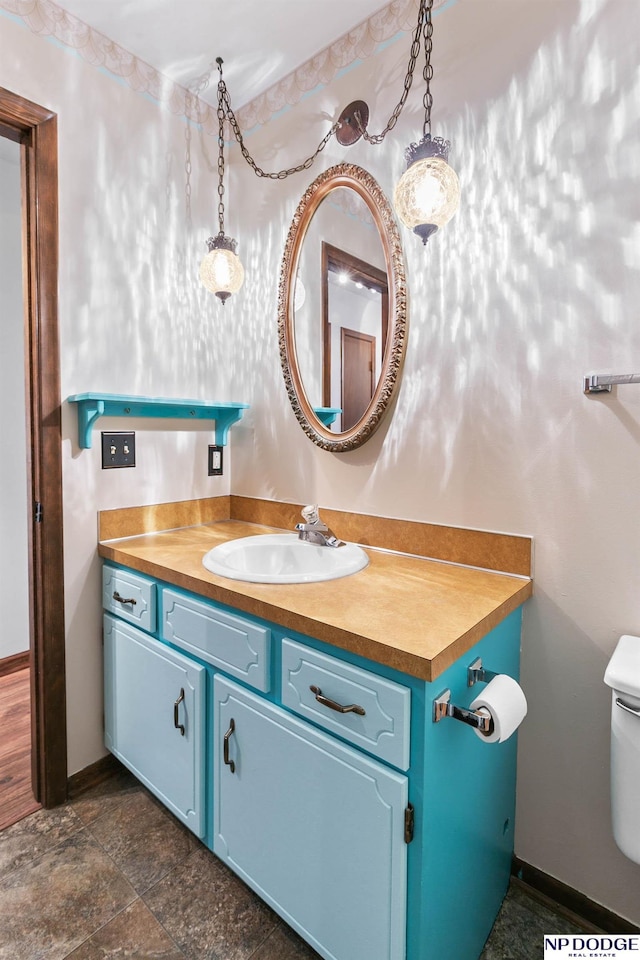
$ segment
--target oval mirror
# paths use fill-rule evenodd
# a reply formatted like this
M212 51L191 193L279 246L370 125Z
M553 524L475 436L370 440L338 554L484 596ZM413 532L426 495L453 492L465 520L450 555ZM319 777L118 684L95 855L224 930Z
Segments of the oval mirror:
M288 233L280 271L278 314L280 354L288 395L297 418L306 434L319 446L339 453L358 447L375 432L396 390L404 357L407 327L407 302L405 269L400 237L391 206L375 179L359 166L342 163L320 174L305 192L297 208Z

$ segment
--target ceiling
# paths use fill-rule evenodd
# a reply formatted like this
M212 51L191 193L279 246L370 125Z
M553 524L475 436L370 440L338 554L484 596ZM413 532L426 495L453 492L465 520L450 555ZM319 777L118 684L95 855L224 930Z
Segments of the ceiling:
M235 111L243 106L387 5L390 0L55 0L57 5L184 87L208 72L218 55L224 60L224 74ZM217 73L201 97L212 104L216 102Z

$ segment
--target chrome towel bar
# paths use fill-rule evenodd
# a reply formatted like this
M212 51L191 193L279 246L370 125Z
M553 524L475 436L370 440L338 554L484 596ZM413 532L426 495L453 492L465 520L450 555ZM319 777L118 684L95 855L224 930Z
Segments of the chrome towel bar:
M594 375L585 376L583 382L583 389L585 394L611 392L612 385L640 383L640 374L616 375L610 375L592 374Z

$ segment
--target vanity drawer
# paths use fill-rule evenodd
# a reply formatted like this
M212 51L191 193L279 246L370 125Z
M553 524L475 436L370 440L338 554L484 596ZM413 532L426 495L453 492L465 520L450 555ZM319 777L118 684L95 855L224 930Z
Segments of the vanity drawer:
M248 619L219 610L213 604L197 600L166 588L163 592L162 613L162 636L168 641L265 693L270 689L270 656L271 630L254 623Z
M110 612L148 632L155 632L157 618L156 607L156 585L154 581L128 570L118 569L105 564L103 568L103 608Z
M410 731L410 689L363 669L349 665L334 657L323 654L289 639L282 641L282 703L300 715L333 732L402 770L409 768ZM342 713L320 701L318 697L326 698L338 706L354 705L362 710Z

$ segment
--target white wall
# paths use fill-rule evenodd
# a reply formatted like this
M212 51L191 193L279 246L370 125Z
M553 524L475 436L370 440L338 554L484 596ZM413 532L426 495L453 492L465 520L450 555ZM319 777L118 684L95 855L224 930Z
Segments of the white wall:
M325 452L305 438L289 406L279 364L276 315L278 270L286 232L299 198L314 173L344 158L368 168L390 196L406 143L421 135L421 92L419 80L394 133L379 147L329 145L314 172L281 182L261 182L238 159L229 192L228 232L237 237L247 276L244 289L222 309L205 297L194 278L196 253L214 218L214 178L195 162L193 231L186 228L183 213L184 126L174 116L10 20L0 20L0 84L58 111L60 128L60 210L63 395L90 389L248 400L253 409L232 434L233 492L423 520L534 535L536 592L525 611L522 678L531 708L520 735L516 854L637 923L640 870L617 851L610 834L608 796L609 696L601 677L620 633L640 633L640 512L636 503L640 471L640 388L625 387L603 400L582 396L582 376L589 371L633 371L640 357L640 243L637 174L640 158L638 52L640 8L636 0L518 0L456 0L434 18L434 132L453 139L451 159L462 180L463 205L456 219L426 247L405 233L410 296L410 334L401 390L392 415L362 449L343 455ZM227 492L230 481L206 478L206 434L139 423L136 471L100 472L98 450L78 451L74 416L64 408L65 551L70 773L100 756L100 631L95 519L98 508ZM271 122L247 140L259 163L275 168L301 161L345 103L366 96L374 132L381 129L400 94L409 45L406 36Z
M27 651L29 646L28 547L25 399L23 368L24 364L24 328L21 255L20 146L12 141L0 138L0 334L2 342L0 353L0 460L0 608L3 612L3 624L0 633L0 659Z
M253 430L235 444L234 493L322 504L336 508L532 535L535 539L535 597L525 607L521 679L531 707L520 735L516 854L634 922L640 922L640 870L615 848L609 821L609 692L601 680L619 634L640 632L640 387L623 387L604 399L583 396L582 377L588 372L634 372L640 365L640 240L637 172L640 161L639 97L640 7L636 0L563 0L555 3L458 0L434 17L433 134L452 138L451 161L462 179L462 207L454 221L425 247L404 231L410 293L410 333L401 389L393 414L363 448L340 456L315 447L303 434L287 402L276 341L277 280L284 237L299 196L319 170L341 160L360 163L376 177L389 197L402 165L402 147L421 136L421 89L418 81L396 130L381 147L329 145L313 172L279 184L260 181L236 163L233 199L248 280L242 296L246 336L245 397L253 404ZM322 137L330 119L357 96L370 102L372 132L381 130L400 94L409 46L398 41L250 136L248 143L258 162L272 170L299 162Z
M186 223L184 122L169 110L82 59L76 52L37 35L0 10L0 85L57 113L59 145L59 302L62 397L87 391L220 400L241 400L236 381L242 357L231 350L239 315L232 301L223 308L197 281L197 267L216 217L215 182L202 160L197 132L193 133L192 229ZM63 467L66 647L69 775L102 756L102 702L100 564L96 552L98 510L228 493L233 456L225 456L225 476L211 479L207 474L207 446L214 436L202 422L136 420L137 462L135 469L101 471L100 430L125 428L123 419L98 420L91 450L78 449L76 410L63 404Z

